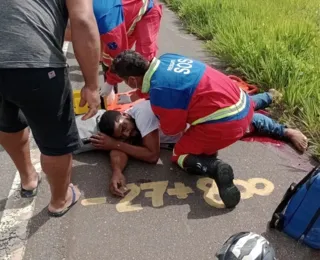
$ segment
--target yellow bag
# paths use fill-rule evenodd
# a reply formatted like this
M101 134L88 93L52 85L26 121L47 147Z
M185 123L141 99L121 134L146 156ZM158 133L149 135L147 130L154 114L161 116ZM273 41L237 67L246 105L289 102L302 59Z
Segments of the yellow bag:
M83 107L81 107L79 106L81 98L81 90L73 90L73 100L74 112L76 115L80 115L84 114L88 112L88 104L87 104ZM99 106L99 109L101 109L101 106Z

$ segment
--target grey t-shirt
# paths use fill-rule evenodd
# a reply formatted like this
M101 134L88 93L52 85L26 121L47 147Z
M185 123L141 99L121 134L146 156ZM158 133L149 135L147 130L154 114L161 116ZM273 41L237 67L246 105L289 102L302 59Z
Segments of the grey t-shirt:
M63 53L62 49L64 38L64 34L68 18L68 13L66 5L66 0L0 0L0 7L0 68L41 68L52 67L57 68L62 67L66 67L66 59Z
M106 110L99 110L95 116L91 118L86 120L82 120L83 115L77 116L76 117L76 124L78 129L79 135L81 140L88 138L98 133L98 123L100 119L100 117L104 114ZM74 154L76 154L88 151L94 150L96 148L90 143L86 144L83 144L79 149L74 152Z

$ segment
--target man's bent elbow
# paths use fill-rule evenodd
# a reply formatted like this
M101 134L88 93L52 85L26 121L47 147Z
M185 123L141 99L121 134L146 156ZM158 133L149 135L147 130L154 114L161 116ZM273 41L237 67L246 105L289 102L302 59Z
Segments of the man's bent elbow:
M160 157L160 154L158 153L156 154L152 154L147 158L147 162L151 164L156 164L158 161Z

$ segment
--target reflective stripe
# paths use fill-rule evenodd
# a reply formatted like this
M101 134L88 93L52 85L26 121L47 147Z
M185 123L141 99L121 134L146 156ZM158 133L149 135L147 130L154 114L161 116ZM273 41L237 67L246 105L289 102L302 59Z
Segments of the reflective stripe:
M113 58L108 54L104 52L103 52L102 56L104 59L108 59L113 61Z
M148 1L150 0L142 0L143 4L143 6L141 7L138 15L133 22L129 29L127 33L128 36L132 34L135 28L137 23L141 20L142 16L146 13L148 6Z
M183 166L184 159L186 158L188 154L183 154L185 155L180 155L177 162L179 166L183 169L184 169Z
M156 71L160 64L160 60L159 60L156 58L154 58L151 63L148 70L145 74L143 80L141 92L144 93L148 93L150 89L150 84L151 78L153 75L155 71Z
M175 149L173 149L173 156L176 156L175 151Z
M146 12L148 7L148 4L149 0L142 0L143 4L139 11L139 12L137 16L134 20L131 26L130 27L127 32L127 36L130 36L133 32L136 26L136 25L141 19ZM112 61L113 61L113 58L108 54L107 53L103 53L103 57L104 59L108 59Z
M139 11L138 15L137 16L134 20L132 24L128 30L127 32L127 36L130 36L133 32L136 26L136 25L141 19L146 12L148 7L148 4L149 0L142 0L143 4ZM103 53L103 58L108 59L112 61L113 61L113 59L109 54L105 53Z
M107 67L111 66L110 65L106 63L103 61L102 60L103 65Z
M223 108L219 110L218 110L211 114L202 118L200 118L194 121L191 125L195 125L203 123L208 121L217 120L224 118L229 117L241 112L241 111L245 109L246 105L247 98L246 95L242 89L240 89L240 97L239 101L235 104L229 107Z

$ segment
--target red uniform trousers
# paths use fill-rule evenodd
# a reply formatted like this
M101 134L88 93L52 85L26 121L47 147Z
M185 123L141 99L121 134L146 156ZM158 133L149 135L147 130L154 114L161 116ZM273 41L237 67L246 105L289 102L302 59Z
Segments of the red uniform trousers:
M157 39L159 33L160 25L162 14L162 6L155 4L141 19L136 25L132 33L128 35L128 30L129 25L124 22L108 33L104 35L102 35L101 40L105 43L103 46L103 63L109 67L110 67L113 59L124 50L132 49L135 43L135 50L146 58L150 61L156 56L158 50ZM123 81L116 75L111 73L109 69L106 73L106 77L107 81L110 85L115 85ZM132 8L129 4L124 6L124 12L126 20L131 20L132 17L128 17L130 12L132 12ZM118 48L114 50L111 50L105 45L115 40L118 44Z
M231 145L243 137L248 130L250 126L254 111L254 103L251 101L249 113L243 119L220 123L206 123L193 126L190 127L176 144L174 150L172 158L172 162L178 162L182 168L183 159L189 154L198 155L202 154L211 155L215 154L219 150L227 147Z

